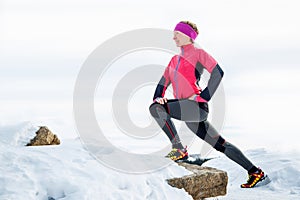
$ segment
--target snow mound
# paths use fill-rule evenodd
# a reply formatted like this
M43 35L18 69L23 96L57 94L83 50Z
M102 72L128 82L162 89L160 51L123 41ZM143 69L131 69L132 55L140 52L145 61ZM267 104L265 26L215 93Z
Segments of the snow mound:
M252 162L262 168L265 173L270 177L271 181L272 182L267 185L251 189L245 189L239 188L240 184L246 182L247 178L247 173L241 168L224 156L218 159L211 160L204 164L205 165L218 168L227 171L229 178L228 191L228 195L225 197L220 197L220 199L241 199L245 200L256 199L299 199L300 195L300 160L299 153L295 152L276 152L264 149L255 149L244 152Z
M65 140L62 144L57 146L29 147L24 146L27 135L36 132L34 124L25 122L14 126L12 125L0 128L1 132L0 147L0 199L7 200L16 199L48 200L61 199L66 200L83 199L133 199L165 199L172 198L191 199L184 190L180 190L170 187L165 180L176 176L187 175L188 171L173 164L161 170L152 173L144 174L126 174L115 171L102 165L91 156L83 147L79 139L73 139Z
M12 125L0 126L0 141L6 144L14 146L24 146L35 136L35 132L38 130L38 126L37 126L31 122L20 122L22 123Z

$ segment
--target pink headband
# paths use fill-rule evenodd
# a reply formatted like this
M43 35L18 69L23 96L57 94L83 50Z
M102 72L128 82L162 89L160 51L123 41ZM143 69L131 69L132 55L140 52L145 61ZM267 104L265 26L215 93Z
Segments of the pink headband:
M177 24L174 30L174 31L178 31L188 36L192 39L195 40L198 34L196 32L191 26L183 22L181 22Z

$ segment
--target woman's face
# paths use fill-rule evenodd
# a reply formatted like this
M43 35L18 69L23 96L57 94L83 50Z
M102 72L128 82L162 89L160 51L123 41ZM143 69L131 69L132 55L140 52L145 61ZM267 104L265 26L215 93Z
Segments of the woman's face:
M189 44L191 44L192 43L190 38L186 35L178 31L174 31L174 35L173 38L178 48L179 47L183 46Z

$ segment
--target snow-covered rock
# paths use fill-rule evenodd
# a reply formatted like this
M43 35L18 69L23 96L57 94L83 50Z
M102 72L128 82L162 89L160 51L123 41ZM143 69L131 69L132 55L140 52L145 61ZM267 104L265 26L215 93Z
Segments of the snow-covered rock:
M214 168L208 167L204 167L196 165L185 163L177 163L180 165L193 172L193 174L177 178L167 179L168 183L172 186L180 189L183 188L192 196L194 200L200 200L205 198L212 197L222 196L226 195L228 179L226 172Z

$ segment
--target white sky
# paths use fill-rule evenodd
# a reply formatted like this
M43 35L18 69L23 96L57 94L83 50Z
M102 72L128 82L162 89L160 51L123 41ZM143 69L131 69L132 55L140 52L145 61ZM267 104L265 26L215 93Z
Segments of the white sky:
M230 0L224 1L220 0L210 1L191 1L183 3L182 1L114 1L95 1L89 0L65 1L67 0L41 1L36 0L32 1L25 0L19 1L12 0L8 1L1 0L1 42L4 42L6 49L13 44L19 47L26 44L37 45L46 51L61 53L66 51L76 53L81 53L79 49L91 48L111 37L125 31L127 31L137 28L159 28L172 29L179 20L186 19L193 21L198 24L201 33L197 42L205 43L210 49L214 49L220 43L237 45L238 43L247 44L252 44L258 40L274 46L281 45L293 45L297 46L300 42L299 36L300 32L298 19L300 14L298 13L299 4L297 0L284 0L246 1Z
M230 70L243 67L245 62L262 63L265 67L269 64L273 67L283 62L292 65L297 65L296 58L299 54L300 36L299 20L300 16L298 9L300 3L296 0L261 0L247 1L231 0L225 1L221 0L209 1L198 0L186 2L174 0L160 1L128 1L114 0L110 1L82 0L71 1L61 0L44 1L36 0L0 0L0 64L3 77L19 75L23 77L33 75L44 76L48 75L55 76L58 68L62 77L70 76L75 77L80 66L89 54L93 50L104 41L122 32L140 28L162 28L172 30L177 22L181 20L190 20L198 24L200 35L196 41L215 57L218 61L226 66Z
M190 20L198 24L200 34L197 41L221 63L231 66L229 70L236 66L242 67L243 62L252 62L248 55L261 58L266 52L272 55L277 54L275 58L280 59L279 55L289 56L287 60L294 64L293 60L299 52L300 38L299 20L300 15L298 11L299 6L298 0L288 0L242 1L234 0L224 1L220 0L210 1L191 1L183 3L183 1L136 1L114 1L78 0L74 1L58 0L51 1L27 0L18 1L12 0L1 1L0 7L0 48L1 68L5 70L5 76L12 74L24 73L30 75L22 69L35 70L40 75L44 75L40 69L51 75L55 75L53 70L59 68L63 76L74 76L84 60L94 49L104 41L122 32L140 28L162 28L172 30L177 22L181 20ZM265 58L266 62L280 62Z

